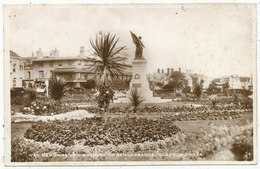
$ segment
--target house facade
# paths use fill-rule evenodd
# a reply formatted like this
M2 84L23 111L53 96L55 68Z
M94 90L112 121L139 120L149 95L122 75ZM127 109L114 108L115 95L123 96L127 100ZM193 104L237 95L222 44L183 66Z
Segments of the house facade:
M40 90L45 88L50 78L54 77L53 76L64 79L66 82L66 87L71 89L76 88L81 88L83 83L90 79L94 79L96 80L100 77L89 69L89 58L85 56L84 47L80 47L80 51L78 56L64 57L60 57L57 49L51 50L50 56L43 56L43 53L40 48L36 53L36 57L31 58L31 64L26 67L24 73L24 81L25 87L29 87L33 86ZM120 75L119 79L123 79L127 80L131 79L132 74L130 70L128 70L122 75Z
M24 77L24 63L22 57L17 54L14 52L10 50L10 87L13 88L19 88L23 87L23 82L22 84Z

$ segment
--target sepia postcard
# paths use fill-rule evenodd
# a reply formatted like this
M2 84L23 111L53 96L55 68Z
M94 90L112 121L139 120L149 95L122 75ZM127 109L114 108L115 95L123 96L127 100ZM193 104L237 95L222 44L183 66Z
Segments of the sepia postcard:
M161 4L28 4L4 5L4 41L5 137L5 164L9 166L26 166L127 165L146 165L257 164L257 74L256 3L205 3Z

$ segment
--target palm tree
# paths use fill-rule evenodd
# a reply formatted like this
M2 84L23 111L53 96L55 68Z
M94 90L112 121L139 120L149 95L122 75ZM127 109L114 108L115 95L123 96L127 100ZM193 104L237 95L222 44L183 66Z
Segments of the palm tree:
M216 105L221 101L216 97L218 96L209 98L210 103L211 103L213 108L217 106Z
M65 90L65 86L66 82L62 79L54 76L49 80L49 94L53 99L57 101L58 100L60 100L64 95L66 91Z
M126 59L125 55L123 51L126 50L126 46L122 46L118 47L119 38L116 38L116 36L109 33L105 34L101 34L96 36L95 42L91 39L90 38L90 43L92 48L91 51L91 55L95 57L90 59L89 60L90 64L89 67L94 73L95 71L95 76L100 76L98 83L100 90L100 95L107 96L109 97L105 98L105 99L101 97L103 101L101 101L107 104L100 104L98 105L102 105L102 108L104 108L104 113L106 113L106 110L108 106L108 104L112 96L101 93L102 92L108 93L109 92L108 80L113 80L113 76L123 75L125 69L131 66L125 64ZM108 90L103 90L106 89Z
M135 89L131 89L129 99L131 103L132 106L134 107L133 112L133 113L137 113L136 112L139 106L144 100L140 95L137 88L133 88Z

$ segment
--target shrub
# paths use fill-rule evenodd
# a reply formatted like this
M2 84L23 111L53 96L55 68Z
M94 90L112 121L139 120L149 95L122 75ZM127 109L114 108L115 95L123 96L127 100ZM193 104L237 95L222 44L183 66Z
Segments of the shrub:
M114 92L109 86L103 85L101 86L100 86L98 90L99 90L99 94L97 98L99 108L103 108L105 113L106 113L106 109L107 110L111 100L112 100L114 95Z
M23 96L24 94L24 88L13 88L15 89L11 89L10 92L10 96L12 97L19 96Z
M96 87L96 81L92 79L89 80L87 80L84 84L83 82L83 87L86 89L92 89Z
M140 95L140 94L137 88L133 88L132 90L131 88L129 99L131 103L131 104L134 108L133 109L133 113L137 113L136 112L139 106L144 100Z
M211 97L209 100L213 107L214 107L218 104L216 103L219 103L219 99L216 97Z
M66 91L65 90L65 86L66 82L60 78L52 77L53 78L49 80L49 93L51 97L55 100L60 100L64 95Z
M235 156L236 160L241 161L252 161L253 159L253 129L251 128L247 128L249 129L244 129L240 134L235 137L235 141L232 145L231 150Z
M11 161L14 162L29 162L33 161L33 153L34 153L32 149L28 146L23 144L23 140L20 138L14 138L13 140L12 138L11 147Z
M64 113L69 112L76 109L76 107L71 105L72 104L65 103L61 103L54 100L49 99L49 98L44 97L42 98L32 102L28 105L24 107L22 113L26 114L43 115L52 115Z
M26 94L29 98L31 102L35 100L36 100L37 96L37 93L35 89L31 88L27 88L25 91Z

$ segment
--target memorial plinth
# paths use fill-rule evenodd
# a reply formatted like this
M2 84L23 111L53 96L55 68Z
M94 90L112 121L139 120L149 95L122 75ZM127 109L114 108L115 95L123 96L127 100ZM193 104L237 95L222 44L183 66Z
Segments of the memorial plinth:
M172 100L168 99L162 99L159 97L153 97L153 92L154 91L150 90L149 83L147 79L147 63L145 59L146 58L140 57L142 58L135 58L132 63L132 79L129 86L129 89L126 94L126 98L121 98L117 100L115 100L115 103L127 103L131 102L129 100L130 92L133 88L137 88L140 96L144 99L144 103L151 103L168 102Z

